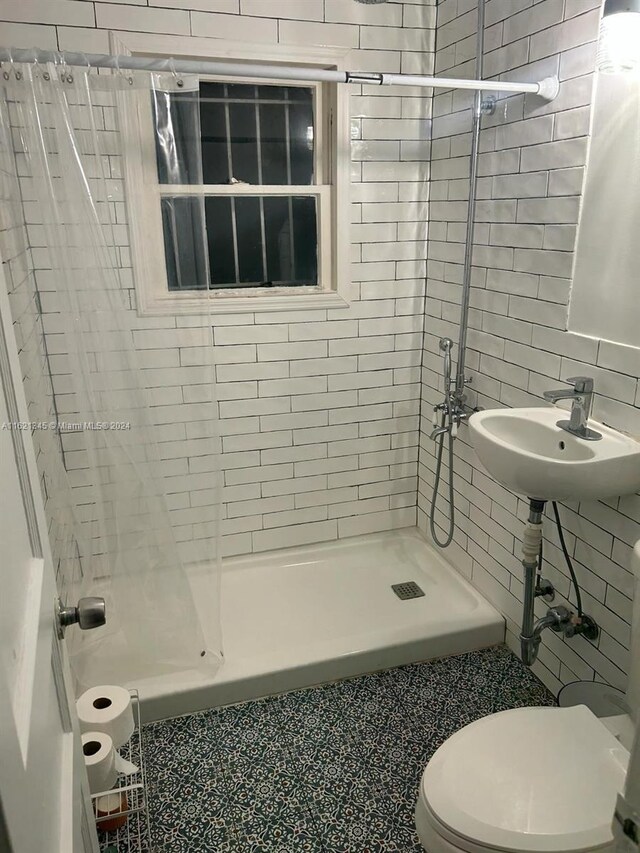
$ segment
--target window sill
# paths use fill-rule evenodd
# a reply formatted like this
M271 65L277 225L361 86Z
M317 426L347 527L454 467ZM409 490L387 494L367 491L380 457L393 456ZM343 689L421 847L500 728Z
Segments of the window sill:
M237 290L232 294L211 293L210 295L170 294L156 297L138 306L138 315L143 316L177 316L210 314L214 315L253 312L289 311L302 309L317 310L348 308L350 303L337 292L333 291L318 292L309 288L301 288L296 292L260 292L252 291L250 295L238 295Z

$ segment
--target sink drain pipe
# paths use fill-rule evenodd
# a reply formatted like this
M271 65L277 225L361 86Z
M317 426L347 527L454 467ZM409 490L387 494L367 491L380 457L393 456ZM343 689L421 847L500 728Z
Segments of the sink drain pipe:
M531 667L537 658L538 650L541 641L539 633L536 637L534 630L534 611L536 595L536 581L539 564L540 549L542 541L542 521L545 502L531 499L530 503L528 520L525 526L522 544L522 563L524 570L524 597L522 627L520 636L522 661L527 666Z
M522 544L522 563L524 570L524 592L523 613L520 640L522 662L530 668L537 659L542 633L547 627L568 639L580 633L589 640L596 641L599 635L599 629L594 619L583 613L580 604L578 614L561 605L549 608L545 616L535 621L535 601L537 597L542 597L551 602L556 594L553 585L539 577L541 570L542 522L546 501L537 499L530 499L529 516L525 526ZM577 582L565 545L563 550L579 602L580 596ZM559 534L564 546L564 540L558 514L555 508Z

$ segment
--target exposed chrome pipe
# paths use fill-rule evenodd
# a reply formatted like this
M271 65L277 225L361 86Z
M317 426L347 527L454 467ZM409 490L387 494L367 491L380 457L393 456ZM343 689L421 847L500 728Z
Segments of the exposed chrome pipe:
M454 343L448 338L441 339L440 348L444 356L444 401L433 408L433 430L430 437L437 442L436 457L436 466L429 518L431 535L435 544L442 548L448 547L453 540L455 528L454 489L454 461L453 444L458 427L467 414L465 407L465 362L473 245L475 226L479 146L484 94L479 90L475 93L473 109L472 142L470 157L470 176L469 199L467 218L458 350L458 360L455 381L451 382L451 351ZM446 535L443 540L438 539L435 518L437 500L441 482L444 446L448 433L448 460L449 470L448 499L449 515ZM475 68L478 75L482 74L483 67L485 12L485 0L477 0L478 13Z
M472 143L470 157L470 179L465 244L462 291L458 347L458 358L455 385L455 395L458 405L462 407L466 398L465 389L466 381L465 376L466 354L471 278L477 193L479 145L483 110L483 91L475 91L473 110ZM478 14L475 69L477 77L482 78L484 64L485 0L478 0Z
M542 566L542 524L545 501L538 499L530 499L528 519L523 532L522 548L524 576L524 594L522 624L520 637L521 657L524 664L531 667L537 659L542 633L548 628L566 638L570 638L580 634L593 641L599 637L599 628L593 618L583 613L579 602L577 614L562 604L548 609L546 615L536 621L534 611L536 598L541 596L548 600L553 600L555 592L551 583L540 577ZM580 601L579 592L575 581L578 600ZM575 577L569 561L570 573ZM562 531L559 525L559 533L562 539Z
M534 609L537 595L536 588L536 579L539 566L540 542L542 538L542 521L544 509L544 501L531 500L527 525L524 532L523 543L524 594L523 611L520 639L522 661L527 666L532 666L537 658L538 650L540 643L540 629L536 631Z

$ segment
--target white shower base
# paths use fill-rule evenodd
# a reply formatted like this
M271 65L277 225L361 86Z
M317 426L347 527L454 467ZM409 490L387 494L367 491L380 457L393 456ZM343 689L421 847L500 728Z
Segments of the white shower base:
M194 670L136 682L143 701L143 716L148 721L256 698L390 667L468 651L502 642L504 635L504 620L432 547L417 529L413 528L321 544L223 560L221 603L225 663L212 678ZM204 629L207 625L208 575L203 568L190 576ZM401 601L391 589L391 584L415 580L425 593L424 597Z

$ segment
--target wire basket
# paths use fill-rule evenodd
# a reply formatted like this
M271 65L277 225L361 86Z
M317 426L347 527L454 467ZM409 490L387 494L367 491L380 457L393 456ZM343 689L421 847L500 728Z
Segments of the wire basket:
M139 770L134 774L119 777L117 783L111 790L94 794L91 797L97 827L99 843L101 853L153 853L151 842L147 801L147 791L143 751L139 693L135 690L130 690L135 727L131 739L118 750L121 756L137 766ZM98 815L97 799L108 795L120 795L121 808L106 815ZM126 821L116 829L104 826L126 816Z

